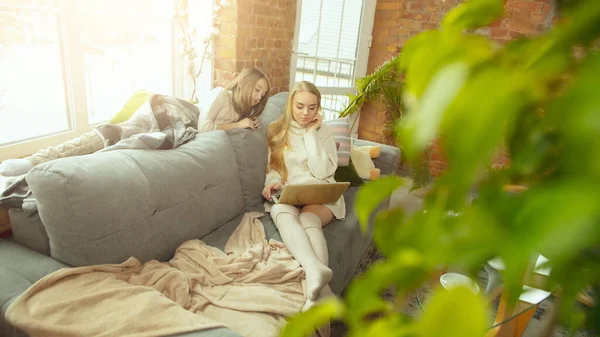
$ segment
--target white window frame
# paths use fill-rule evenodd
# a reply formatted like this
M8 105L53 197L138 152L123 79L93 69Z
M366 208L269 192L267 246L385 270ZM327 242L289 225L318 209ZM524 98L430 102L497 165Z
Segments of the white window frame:
M362 6L360 25L356 57L355 74L355 78L360 78L366 76L368 62L370 49L372 45L372 35L376 6L376 0L364 0ZM290 64L290 90L295 82L299 43L299 34L301 22L302 6L302 0L297 0L296 18ZM348 87L331 87L319 86L318 88L322 95L347 95L355 92L356 86ZM358 130L360 117L360 113L349 115L349 121L352 128L351 133L353 138L358 138Z
M83 134L106 122L90 124L88 114L86 89L84 72L76 70L84 68L83 50L77 29L72 28L78 26L77 0L59 0L59 12L58 23L60 28L58 41L61 54L65 91L67 130L49 133L0 145L0 161L13 158L20 158L30 155L43 148L60 144ZM173 81L172 90L176 96L187 98L191 91L191 85L188 77L185 73L184 56L176 54L176 45L178 29L173 18L171 31L174 35L171 48L173 55ZM204 62L205 70L212 74L213 62L212 58ZM212 87L212 76L208 76L210 79Z

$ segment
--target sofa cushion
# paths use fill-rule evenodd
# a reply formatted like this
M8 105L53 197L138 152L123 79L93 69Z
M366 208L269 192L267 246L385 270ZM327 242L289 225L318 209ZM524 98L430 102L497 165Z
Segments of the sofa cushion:
M267 128L270 123L277 119L282 112L287 98L287 93L279 93L269 98L263 114L259 118L260 127L258 130L242 129L234 129L227 132L227 134L235 152L239 169L245 207L246 211L262 211L264 201L262 194L266 172L266 167L268 159L268 151L266 133Z
M338 143L337 156L338 154L338 166L342 167L349 165L350 156L351 142L350 128L348 118L344 118L346 117L332 120L327 120L323 122L328 125L333 132L336 143Z
M9 210L9 214L13 228L13 240L28 248L48 256L50 255L50 245L46 229L41 220L38 213L33 214L28 216L22 209L12 208Z
M199 134L193 141L171 150L124 150L101 152L89 155L63 158L47 162L33 168L25 178L36 198L40 217L46 228L50 244L51 256L74 266L108 263L120 263L132 255L144 262L151 259L166 260L183 241L204 236L243 211L244 204L235 154L227 136L222 130Z
M266 134L263 129L255 131L250 129L234 129L227 132L228 136L236 155L245 206L247 211L262 211L264 200L262 196L262 190L264 187L268 157Z
M5 313L10 304L29 287L47 274L67 266L47 256L35 252L9 240L4 239L0 239L0 336L23 337L27 335L22 332L9 325L4 321Z
M277 119L284 110L286 102L287 102L288 92L281 92L274 95L269 98L265 107L265 109L259 118L261 122L261 128L264 129L271 123Z

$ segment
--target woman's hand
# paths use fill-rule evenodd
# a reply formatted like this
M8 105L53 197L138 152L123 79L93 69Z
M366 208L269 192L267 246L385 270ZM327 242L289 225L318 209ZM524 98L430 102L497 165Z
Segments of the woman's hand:
M282 186L280 183L271 183L267 185L266 185L263 190L262 193L263 197L268 200L270 199L273 192L274 191L280 190Z
M315 116L314 120L309 123L306 127L307 131L318 130L320 127L321 126L323 117L322 116L319 112Z
M259 128L259 121L253 118L247 117L237 122L238 128L250 128L254 130L260 129Z

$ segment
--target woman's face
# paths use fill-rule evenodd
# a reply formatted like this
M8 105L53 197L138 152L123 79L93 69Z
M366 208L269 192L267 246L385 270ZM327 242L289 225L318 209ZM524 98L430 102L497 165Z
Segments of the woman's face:
M252 106L256 106L267 93L268 89L268 84L267 82L263 77L256 82L251 94L251 98Z
M315 119L315 117L318 112L319 104L317 96L309 92L300 91L295 94L293 99L292 106L292 114L295 121L301 125L305 126Z

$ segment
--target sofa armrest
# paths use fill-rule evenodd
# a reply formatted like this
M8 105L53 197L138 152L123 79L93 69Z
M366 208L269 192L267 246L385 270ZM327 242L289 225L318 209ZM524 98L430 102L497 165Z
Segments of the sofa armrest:
M401 158L401 152L399 148L393 146L382 144L376 142L365 140L359 139L355 139L353 143L355 147L356 146L372 146L381 145L381 153L379 157L373 160L375 167L380 169L382 175L395 175L397 171L397 168Z

